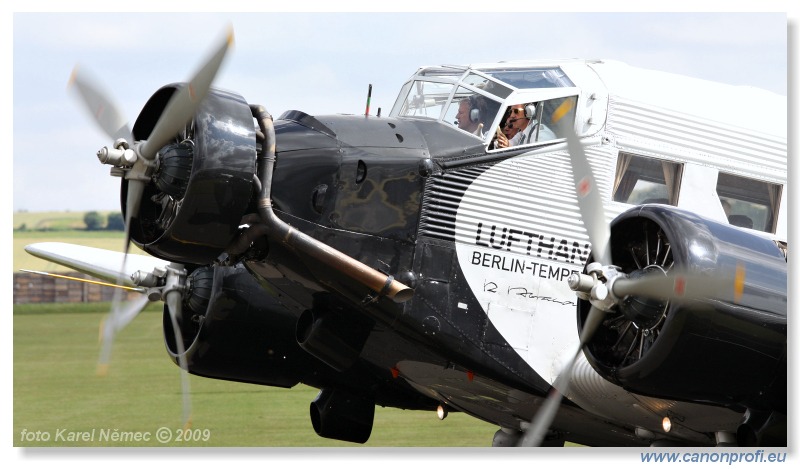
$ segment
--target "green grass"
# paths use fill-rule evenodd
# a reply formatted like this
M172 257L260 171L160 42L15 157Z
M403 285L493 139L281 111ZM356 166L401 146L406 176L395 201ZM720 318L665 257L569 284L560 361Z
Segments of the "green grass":
M168 359L163 343L159 305L149 308L119 335L115 342L110 371L106 377L94 376L99 353L98 326L108 307L105 303L84 305L15 305L13 318L14 360L13 446L164 446L154 442L70 442L54 441L57 431L84 432L95 430L95 438L99 439L101 431L154 432L162 426L176 431L182 426L182 404L179 369ZM488 447L497 427L460 413L452 413L442 422L432 412L407 411L377 407L372 435L365 446L321 438L314 433L308 414L309 404L318 390L302 385L285 389L229 382L190 376L194 431L209 430L209 441L174 443L168 446L258 447L408 447L431 446L454 447ZM50 441L20 441L24 430L33 436L37 431L50 433Z

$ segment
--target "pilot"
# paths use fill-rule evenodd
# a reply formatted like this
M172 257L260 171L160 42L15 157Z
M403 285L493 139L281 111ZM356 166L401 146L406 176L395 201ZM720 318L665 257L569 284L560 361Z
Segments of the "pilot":
M509 140L513 138L518 133L527 127L529 120L525 115L524 107L521 105L513 105L509 110L509 114L505 121L502 131L503 135Z
M497 148L504 148L531 143L533 142L551 140L556 138L555 134L544 124L540 124L536 118L537 114L537 108L536 103L530 103L524 106L520 105L512 107L512 111L506 123L513 120L513 125L520 128L511 139L504 136L498 136L496 144Z
M494 149L509 147L508 141L527 126L528 120L524 115L524 108L520 105L513 105L507 109L504 116L501 121L501 125L496 131L495 137L492 143Z
M461 129L474 134L480 137L483 137L483 126L481 112L486 113L485 109L481 109L479 98L471 96L460 101L458 110L456 117L457 126Z

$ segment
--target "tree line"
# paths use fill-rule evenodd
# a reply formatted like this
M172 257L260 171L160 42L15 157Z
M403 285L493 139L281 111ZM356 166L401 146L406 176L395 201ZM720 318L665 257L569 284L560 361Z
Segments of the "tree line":
M87 231L97 231L101 230L120 231L125 231L124 220L121 212L112 212L106 217L96 211L89 211L84 216L83 220Z
M124 231L125 227L124 222L124 218L121 212L114 212L110 213L106 216L96 211L89 211L84 214L83 219L86 231ZM76 228L67 228L39 227L29 228L26 223L23 223L13 229L16 231L56 231Z

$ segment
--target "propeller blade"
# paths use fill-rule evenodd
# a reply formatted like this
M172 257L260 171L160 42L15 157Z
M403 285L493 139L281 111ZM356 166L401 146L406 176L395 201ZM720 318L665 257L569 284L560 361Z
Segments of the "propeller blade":
M179 321L182 317L182 296L180 292L174 290L167 293L166 298L170 318L175 335L177 353L179 365L181 369L181 381L183 400L183 410L184 428L191 427L191 415L190 386L188 374L188 364L186 360L185 351L183 340L179 325Z
M130 231L132 218L137 217L146 185L147 184L143 181L135 179L129 179L128 183L126 200L125 223L124 252L125 256L123 258L123 272L128 253L131 237Z
M194 76L187 85L179 89L172 97L160 117L149 137L142 145L140 152L145 159L152 160L158 151L178 134L194 116L196 110L209 91L211 85L229 48L233 42L233 32L230 28L225 39L216 51Z
M566 393L567 389L565 388L561 392L554 386L558 383L558 379L550 391L545 402L540 408L535 417L519 442L517 446L526 447L536 447L540 446L546 433L555 417L561 402L562 396L562 392ZM560 374L559 380L562 378Z
M77 91L83 104L103 131L113 140L123 138L132 143L132 134L127 121L105 91L81 69L76 66L73 71L69 81L68 87Z
M570 360L564 367L553 384L553 388L549 392L546 400L537 413L517 446L533 447L541 444L557 413L563 395L566 395L569 389L572 372L578 357L585 344L589 341L603 320L605 313L592 305L580 336L578 348Z
M605 317L605 313L606 312L592 305L588 314L580 335L579 352L586 345L599 327ZM572 364L574 366L574 360Z
M145 183L139 180L128 180L126 208L124 246L122 258L122 264L119 270L121 272L126 272L130 246L130 237L131 221L134 213L138 213L142 195L144 193ZM118 288L113 297L110 317L115 319L115 321L119 321L120 310L122 301L122 295ZM117 280L117 285L122 285L126 280L121 275ZM106 359L105 365L106 369L108 361ZM110 344L108 353L110 358Z
M566 138L580 213L592 247L592 253L595 260L603 265L611 265L609 238L610 230L606 222L602 198L587 157L573 128L572 119L564 117L573 115L574 100L566 100L553 114L552 125ZM520 440L519 446L539 446L556 415L563 395L567 394L570 384L570 377L577 359L583 347L590 339L601 323L605 314L601 309L592 305L580 335L578 348L556 379L546 401L534 417L524 435Z
M142 295L142 297L136 300L125 308L117 312L112 318L113 333L115 334L123 329L135 319L138 315L150 302L147 296Z
M147 305L150 301L146 295L142 295L141 297L121 308L117 304L102 322L100 328L101 351L97 369L97 374L103 376L107 374L109 366L113 341L114 337L136 317ZM118 294L115 293L115 300Z
M580 212L592 247L592 253L596 261L604 265L612 265L609 246L610 230L605 218L605 211L603 205L602 198L587 157L568 119L564 119L558 126L566 137Z
M611 286L611 293L618 298L623 298L627 296L638 296L659 299L679 300L684 299L698 299L715 297L730 291L738 301L743 285L744 269L740 267L737 271L737 279L714 277L697 273L672 271L666 275L657 274L647 275L636 278L620 278L614 281Z

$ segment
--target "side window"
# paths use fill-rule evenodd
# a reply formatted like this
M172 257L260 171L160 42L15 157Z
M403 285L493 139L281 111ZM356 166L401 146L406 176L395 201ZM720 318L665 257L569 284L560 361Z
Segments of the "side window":
M572 122L574 118L574 107L575 97L567 97L535 102L524 102L510 105L504 110L504 114L497 131L503 133L508 140L508 147L527 145L558 139L564 137L557 134L558 127L555 123L565 118L564 122ZM496 142L492 148L506 148Z
M769 183L720 172L718 178L716 190L728 218L730 224L761 231L774 233L776 229L779 206L782 194L782 185Z
M411 88L403 101L400 102L399 116L424 117L435 119L439 118L443 108L452 90L453 85L444 83L420 81L416 81Z
M613 191L613 201L634 204L657 203L677 206L683 164L671 162L620 152L618 159Z
M464 87L459 87L454 96L444 115L443 120L456 126L460 129L482 138L489 129L498 113L500 108L500 103L488 98L488 97L475 93Z
M575 118L575 109L577 101L577 97L571 95L570 97L560 98L543 101L540 104L541 109L537 110L542 127L538 134L537 142L560 138L564 138L564 135L557 134L558 127L564 123L573 123Z

